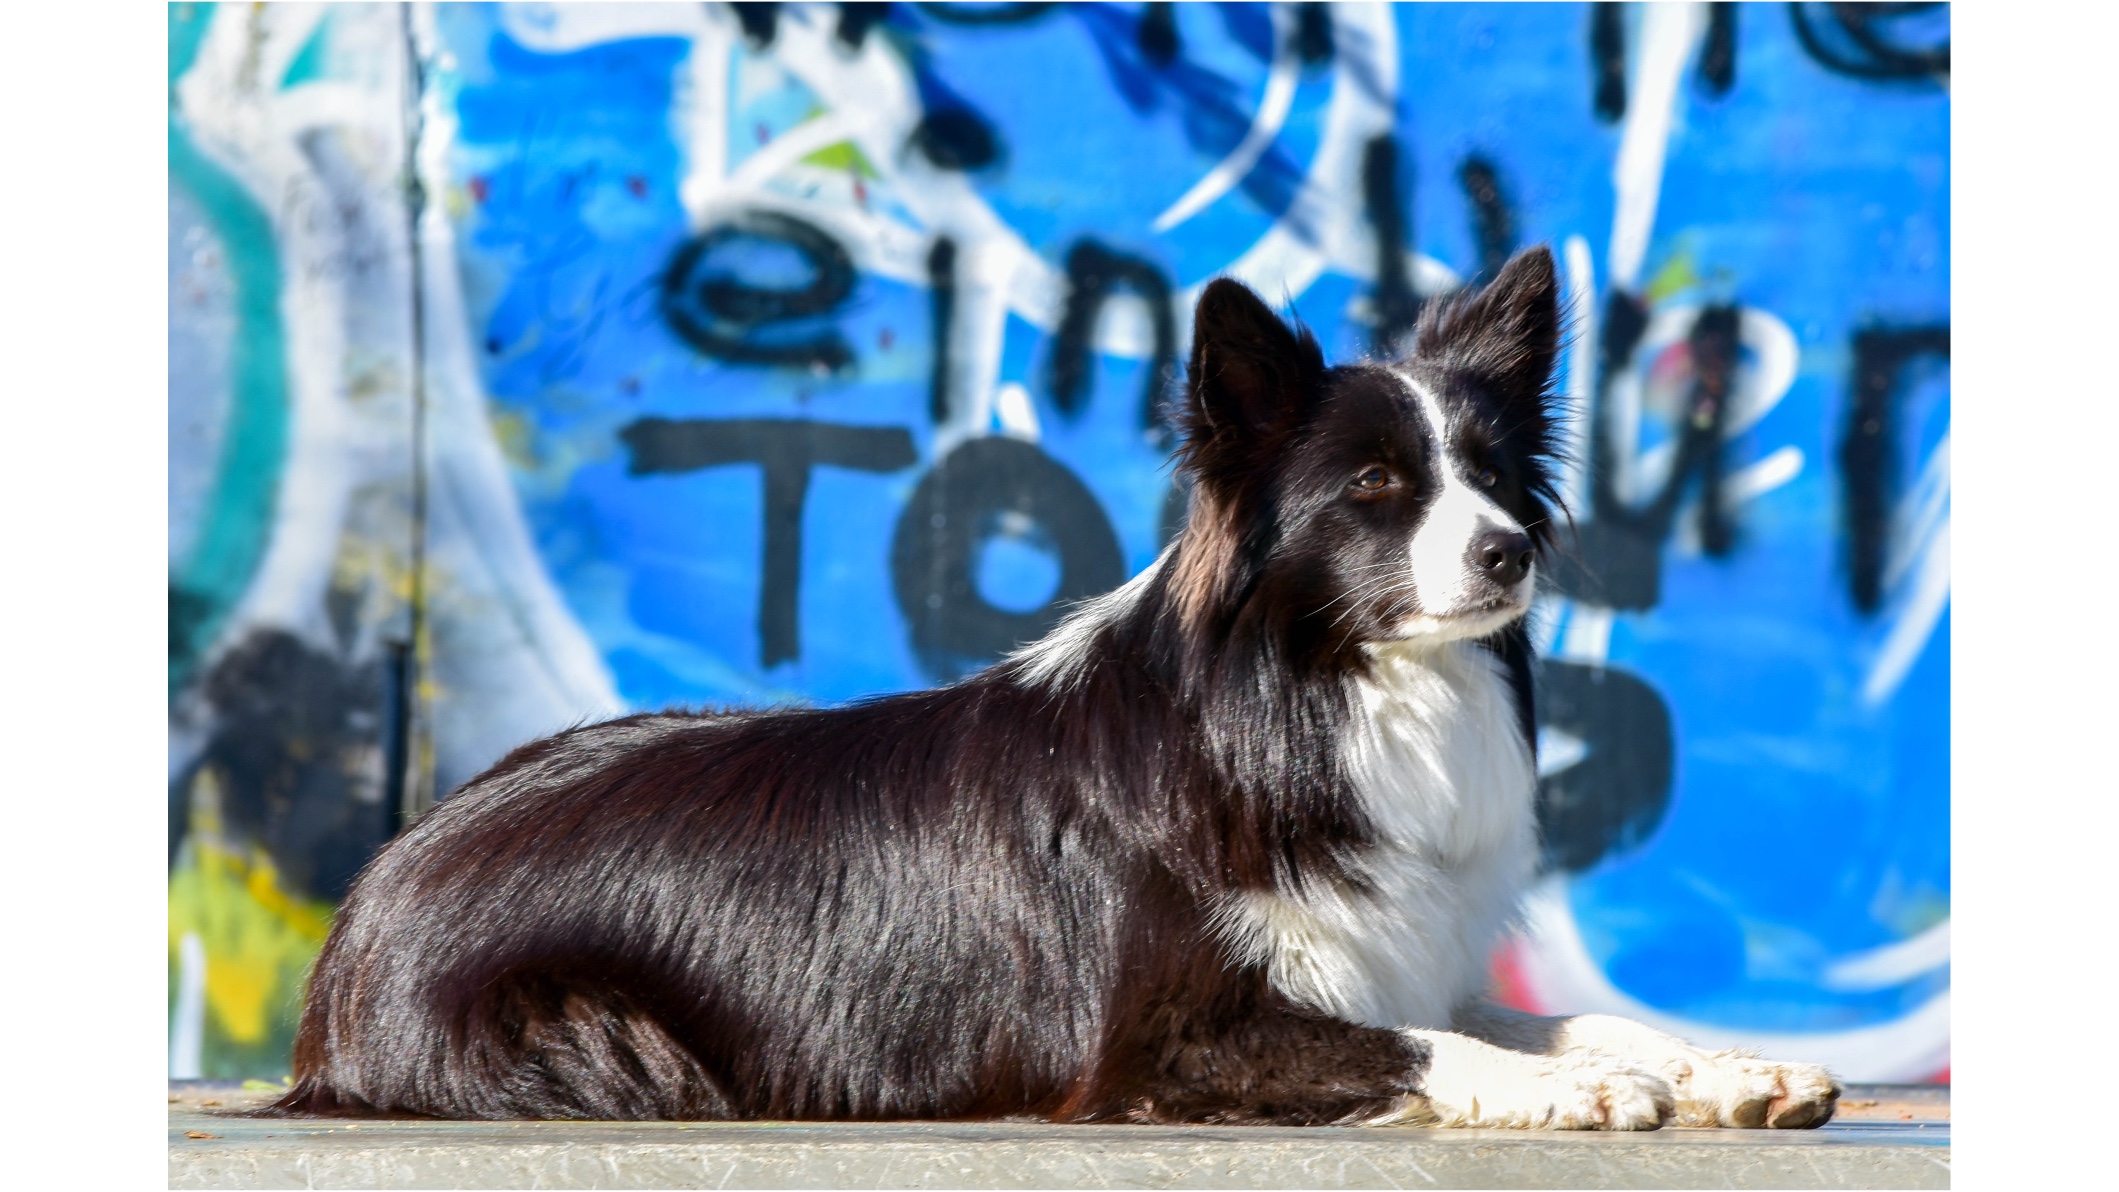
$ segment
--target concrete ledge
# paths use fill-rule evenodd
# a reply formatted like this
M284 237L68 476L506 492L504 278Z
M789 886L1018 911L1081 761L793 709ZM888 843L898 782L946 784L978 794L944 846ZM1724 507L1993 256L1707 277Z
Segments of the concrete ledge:
M1669 1129L1636 1135L1387 1129L1076 1126L961 1124L288 1122L221 1117L248 1099L205 1091L171 1099L169 1180L171 1188L824 1188L1238 1188L1249 1187L1396 1188L1436 1187L1947 1188L1950 1174L1946 1092L1908 1101L1906 1093L1849 1089L1855 1119L1804 1132Z

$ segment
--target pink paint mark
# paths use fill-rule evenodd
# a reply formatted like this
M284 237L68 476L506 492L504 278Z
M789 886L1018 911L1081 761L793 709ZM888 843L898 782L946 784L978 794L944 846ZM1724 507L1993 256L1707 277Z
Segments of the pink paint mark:
M865 185L857 175L853 180L853 192L858 204L863 206L867 204L868 197Z
M878 342L880 350L889 351L894 344L894 333L889 327L883 327L878 334Z
M1692 353L1689 343L1679 342L1668 347L1656 357L1651 366L1649 376L1655 382L1667 384L1685 378L1692 371Z
M636 198L645 198L648 190L647 180L641 175L636 174L628 177L625 183L627 190Z
M468 189L475 202L482 204L487 200L490 192L490 185L488 179L483 176L473 176L468 183Z
M1522 946L1519 941L1511 940L1504 943L1494 951L1490 962L1491 996L1500 1004L1530 1013L1546 1013L1545 1008L1532 994L1521 965L1518 952Z
M755 125L755 137L759 145L763 145L769 142L771 138L771 131L767 125L761 122Z

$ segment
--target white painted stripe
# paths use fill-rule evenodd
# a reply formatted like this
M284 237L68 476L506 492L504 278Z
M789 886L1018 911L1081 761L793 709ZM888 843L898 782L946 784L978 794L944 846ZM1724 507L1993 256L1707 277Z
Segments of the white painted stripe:
M994 429L999 433L1028 442L1035 443L1041 440L1041 426L1030 394L1024 386L1015 382L1009 382L1000 386L996 392L994 406Z
M508 727L524 737L554 731L579 718L617 715L625 708L606 663L564 599L535 546L489 420L454 243L454 230L442 203L428 203L418 224L424 273L421 285L426 319L426 381L431 443L437 444L432 461L430 566L446 577L451 599L437 599L433 613L438 635L443 617L462 614L510 628L498 636L515 646L516 689ZM417 165L429 195L445 194L457 126L453 107L432 87L422 99L422 134ZM423 55L431 57L442 45L432 5L414 7L414 31ZM449 558L452 533L459 556Z
M1572 608L1560 654L1563 659L1602 666L1608 658L1610 636L1616 613L1611 608L1577 602Z
M1154 232L1166 233L1215 201L1247 176L1283 126L1290 111L1301 69L1294 47L1292 5L1278 4L1269 6L1275 49L1265 88L1250 128L1237 146L1152 223Z
M1950 522L1945 518L1921 557L1910 596L1875 657L1862 691L1863 703L1874 708L1890 699L1920 657L1950 600Z
M200 938L196 933L186 932L180 940L177 998L171 1021L168 1078L174 1080L196 1080L202 1078L203 1031L206 1007L205 988L207 958Z
M960 242L956 261L957 285L952 322L946 330L950 346L949 365L950 419L935 429L933 449L938 459L960 442L986 434L992 422L1013 276L1024 259L1020 241L1010 232L1004 237L988 234L973 235ZM984 219L994 218L981 204L980 210Z
M1590 417L1593 410L1597 363L1597 294L1592 255L1585 238L1578 234L1566 237L1561 256L1565 277L1568 309L1572 320L1571 338L1568 345L1566 405L1560 425L1560 439L1570 457L1559 478L1559 492L1562 502L1579 517L1585 513Z
M1928 543L1951 510L1951 438L1947 429L1940 442L1930 454L1913 488L1900 503L1893 520L1891 546L1881 583L1885 592L1896 588L1912 564L1924 554Z
M1805 455L1798 446L1786 445L1730 475L1721 486L1726 505L1733 505L1756 498L1786 484L1799 475L1805 462Z
M543 53L566 53L609 42L647 37L674 36L690 39L685 69L679 74L673 108L683 114L684 165L677 192L692 228L703 227L710 209L728 187L731 54L739 36L732 12L722 5L618 2L591 4L511 3L496 5L500 26L516 43Z
M949 423L938 429L934 448L939 454L965 438L986 434L1000 365L1002 335L1010 308L1030 299L1026 318L1040 326L1051 326L1061 290L1056 273L982 199L968 176L933 166L919 154L900 151L924 112L907 64L879 38L870 37L858 51L849 51L834 38L836 12L824 7L792 6L783 9L772 51L777 62L810 89L833 115L848 122L850 138L883 175L890 190L930 235L947 235L957 242L958 287L950 336L952 410Z
M730 57L736 35L731 11L721 5L681 5L698 24L692 34L678 106L685 113L684 172L679 184L679 197L693 228L701 226L703 214L721 188L728 171Z
M1359 202L1363 150L1369 138L1394 130L1398 79L1398 48L1393 13L1387 4L1347 3L1333 5L1335 79L1319 149L1288 213L1221 272L1264 293L1269 301L1301 295L1329 265L1356 277L1368 276L1374 267L1373 234ZM1185 290L1180 321L1188 320L1206 281ZM1315 241L1295 230L1297 213L1315 229Z
M1951 963L1950 922L1945 920L1913 937L1845 958L1829 966L1823 974L1821 983L1828 989L1855 992L1885 989L1930 973Z
M1616 201L1609 260L1612 284L1620 289L1635 289L1653 229L1669 135L1686 62L1706 27L1706 4L1688 2L1641 5L1637 67L1631 80L1621 143L1614 170Z
M1569 599L1555 591L1548 590L1535 596L1526 621L1533 649L1540 657L1551 652L1570 611L1571 603Z
M1525 901L1526 940L1515 952L1523 978L1541 1012L1556 1014L1604 1013L1625 1017L1680 1037L1705 1048L1755 1047L1771 1059L1825 1064L1841 1080L1871 1082L1917 1081L1930 1077L1950 1063L1950 994L1943 991L1897 1020L1873 1026L1826 1032L1753 1032L1689 1020L1645 1004L1614 986L1587 950L1568 900L1564 877L1545 880Z
M497 5L499 22L509 37L525 47L544 53L566 53L607 42L655 36L697 36L702 26L714 19L703 12L710 6L632 2L590 4L512 3Z
M848 140L852 129L852 122L835 113L826 113L788 130L747 157L728 179L728 189L738 192L759 188L783 170L817 151Z
M1601 408L1595 413L1603 422L1602 431L1609 436L1610 454L1602 462L1609 473L1612 493L1621 504L1634 505L1639 501L1638 493L1647 486L1642 477L1644 461L1654 458L1654 452L1639 452L1644 367L1638 361L1653 358L1645 342L1636 351L1635 366L1622 369L1609 379Z

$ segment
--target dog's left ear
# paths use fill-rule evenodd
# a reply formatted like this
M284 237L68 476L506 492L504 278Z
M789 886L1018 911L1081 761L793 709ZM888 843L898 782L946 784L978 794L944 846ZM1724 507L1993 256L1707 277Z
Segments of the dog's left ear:
M1313 336L1293 330L1246 286L1230 278L1216 278L1205 287L1196 309L1189 378L1192 420L1209 435L1260 437L1287 428L1300 419L1304 400L1323 371L1321 351Z
M1515 254L1487 286L1477 292L1429 305L1417 325L1414 357L1469 372L1482 377L1508 400L1536 400L1542 395L1553 370L1560 337L1561 318L1556 271L1551 252L1540 245Z
M1207 284L1196 308L1186 399L1179 409L1179 421L1185 433L1179 464L1197 479L1238 475L1261 466L1302 421L1313 402L1324 368L1321 350L1313 335L1292 329L1244 284L1222 277Z

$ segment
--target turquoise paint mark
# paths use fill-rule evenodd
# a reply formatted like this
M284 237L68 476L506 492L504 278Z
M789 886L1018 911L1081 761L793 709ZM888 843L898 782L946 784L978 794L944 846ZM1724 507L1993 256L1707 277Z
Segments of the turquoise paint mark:
M169 56L169 81L172 86L191 65L210 22L214 5L210 3L178 3L169 6L168 52Z
M327 13L318 23L301 49L290 63L279 84L282 91L306 82L324 78L326 65L325 47L332 16Z
M230 358L231 409L216 473L195 544L171 577L169 687L172 696L191 675L200 652L212 639L253 576L270 533L287 442L289 419L285 333L280 310L281 272L270 218L237 181L197 150L184 131L173 90L176 79L194 62L211 14L207 5L174 5L169 10L170 75L169 166L172 185L182 186L199 205L224 246L233 283L238 324Z

